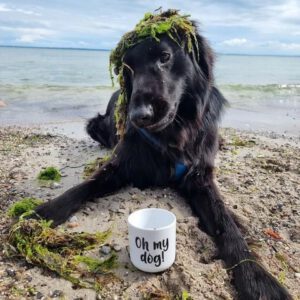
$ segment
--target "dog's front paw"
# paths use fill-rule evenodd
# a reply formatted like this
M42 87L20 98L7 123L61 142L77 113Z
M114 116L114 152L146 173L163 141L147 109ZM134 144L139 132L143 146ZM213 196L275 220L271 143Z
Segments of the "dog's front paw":
M64 206L63 203L60 198L57 198L53 200L52 201L46 202L40 205L35 209L33 214L28 217L28 218L41 219L52 221L52 226L56 226L65 222L70 216L72 212L66 202Z
M246 262L235 270L234 275L235 280L237 289L238 289L239 299L248 300L292 300L292 298L284 287L269 273L265 270L259 265L253 261L249 261L251 262Z

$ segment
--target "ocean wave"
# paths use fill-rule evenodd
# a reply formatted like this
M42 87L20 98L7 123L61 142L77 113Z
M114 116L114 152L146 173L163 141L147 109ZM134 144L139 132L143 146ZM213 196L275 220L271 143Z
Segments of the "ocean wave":
M17 84L0 84L0 90L21 91L31 91L36 90L55 91L53 92L60 91L76 91L76 92L104 90L112 90L112 91L117 89L117 87L98 85L93 86L91 85L61 85L39 84L21 84L23 85Z
M217 86L222 90L234 91L239 92L243 91L248 92L255 92L255 91L259 92L270 93L274 93L279 92L277 93L288 92L292 92L296 94L300 94L300 84L274 84L258 85L238 84L224 84Z
M21 99L26 97L26 99L37 98L44 98L48 97L55 98L70 98L74 97L87 98L95 98L100 97L109 98L110 96L118 87L114 87L107 85L61 85L39 84L31 84L28 83L24 84L0 84L0 98L7 99ZM276 99L294 99L300 102L300 84L274 84L260 85L238 84L222 84L217 86L225 96L231 99L241 99L239 100L248 99L271 99L272 97Z
M70 90L115 90L119 87L113 87L110 85L80 85L76 84L64 85L39 84L0 84L0 89L21 90L26 90L35 89L55 91ZM291 90L300 91L300 83L298 84L270 84L262 85L240 84L222 84L216 85L221 89L234 90L239 91L244 90L255 91L255 90L259 91L263 91L267 92L285 90Z

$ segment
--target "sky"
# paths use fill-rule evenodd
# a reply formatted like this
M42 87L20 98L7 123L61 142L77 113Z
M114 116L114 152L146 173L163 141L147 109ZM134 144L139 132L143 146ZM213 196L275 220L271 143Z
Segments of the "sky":
M219 53L248 54L279 55L300 55L300 0L189 0L169 0L161 1L153 0L149 1L135 0L49 0L0 0L0 45L43 47L54 47L104 49L112 49L124 33L134 28L135 24L142 18L145 12L151 12L160 7L164 9L172 8L179 9L182 13L191 15L192 19L198 21L200 30L204 36L208 38L215 51Z

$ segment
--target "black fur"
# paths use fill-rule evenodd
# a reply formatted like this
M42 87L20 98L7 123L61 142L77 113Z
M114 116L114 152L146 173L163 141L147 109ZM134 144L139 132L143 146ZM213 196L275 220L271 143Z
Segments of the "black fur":
M199 59L195 54L195 50L189 53L167 37L162 37L159 43L150 38L128 50L123 61L129 66L124 73L126 91L129 101L127 126L124 138L118 142L114 122L114 106L119 92L113 94L105 116L99 115L88 122L87 130L91 137L105 146L112 147L117 144L113 157L89 179L50 202L41 205L36 212L42 217L53 220L56 225L63 222L87 201L115 191L128 184L141 188L153 186L171 186L184 196L198 217L201 229L214 239L227 268L232 268L235 286L240 300L280 300L291 299L287 291L266 271L258 264L250 260L255 260L246 243L230 212L226 209L213 179L214 160L218 147L218 122L226 101L214 85L213 74L213 54L205 39L198 34ZM161 144L160 149L153 148L138 132L139 127L145 127ZM178 181L174 181L174 166L177 161L184 162L189 171Z

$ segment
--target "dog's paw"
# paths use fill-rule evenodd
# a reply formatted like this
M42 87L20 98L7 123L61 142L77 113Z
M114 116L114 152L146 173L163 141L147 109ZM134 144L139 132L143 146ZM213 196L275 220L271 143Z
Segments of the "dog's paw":
M86 126L86 130L90 137L96 141L100 142L102 142L101 136L101 126L100 126L103 122L105 117L99 114L95 117L90 119L89 120ZM100 134L100 137L99 136ZM100 138L100 141L99 140Z
M274 277L255 262L245 262L243 266L237 267L236 271L234 272L235 284L238 290L239 299L248 300L292 300L292 298L287 291Z
M52 221L52 226L56 226L63 223L67 220L71 213L68 209L67 207L60 207L60 206L57 200L56 199L51 201L42 204L35 208L34 212L31 214L26 216L25 218L28 219L45 220Z

